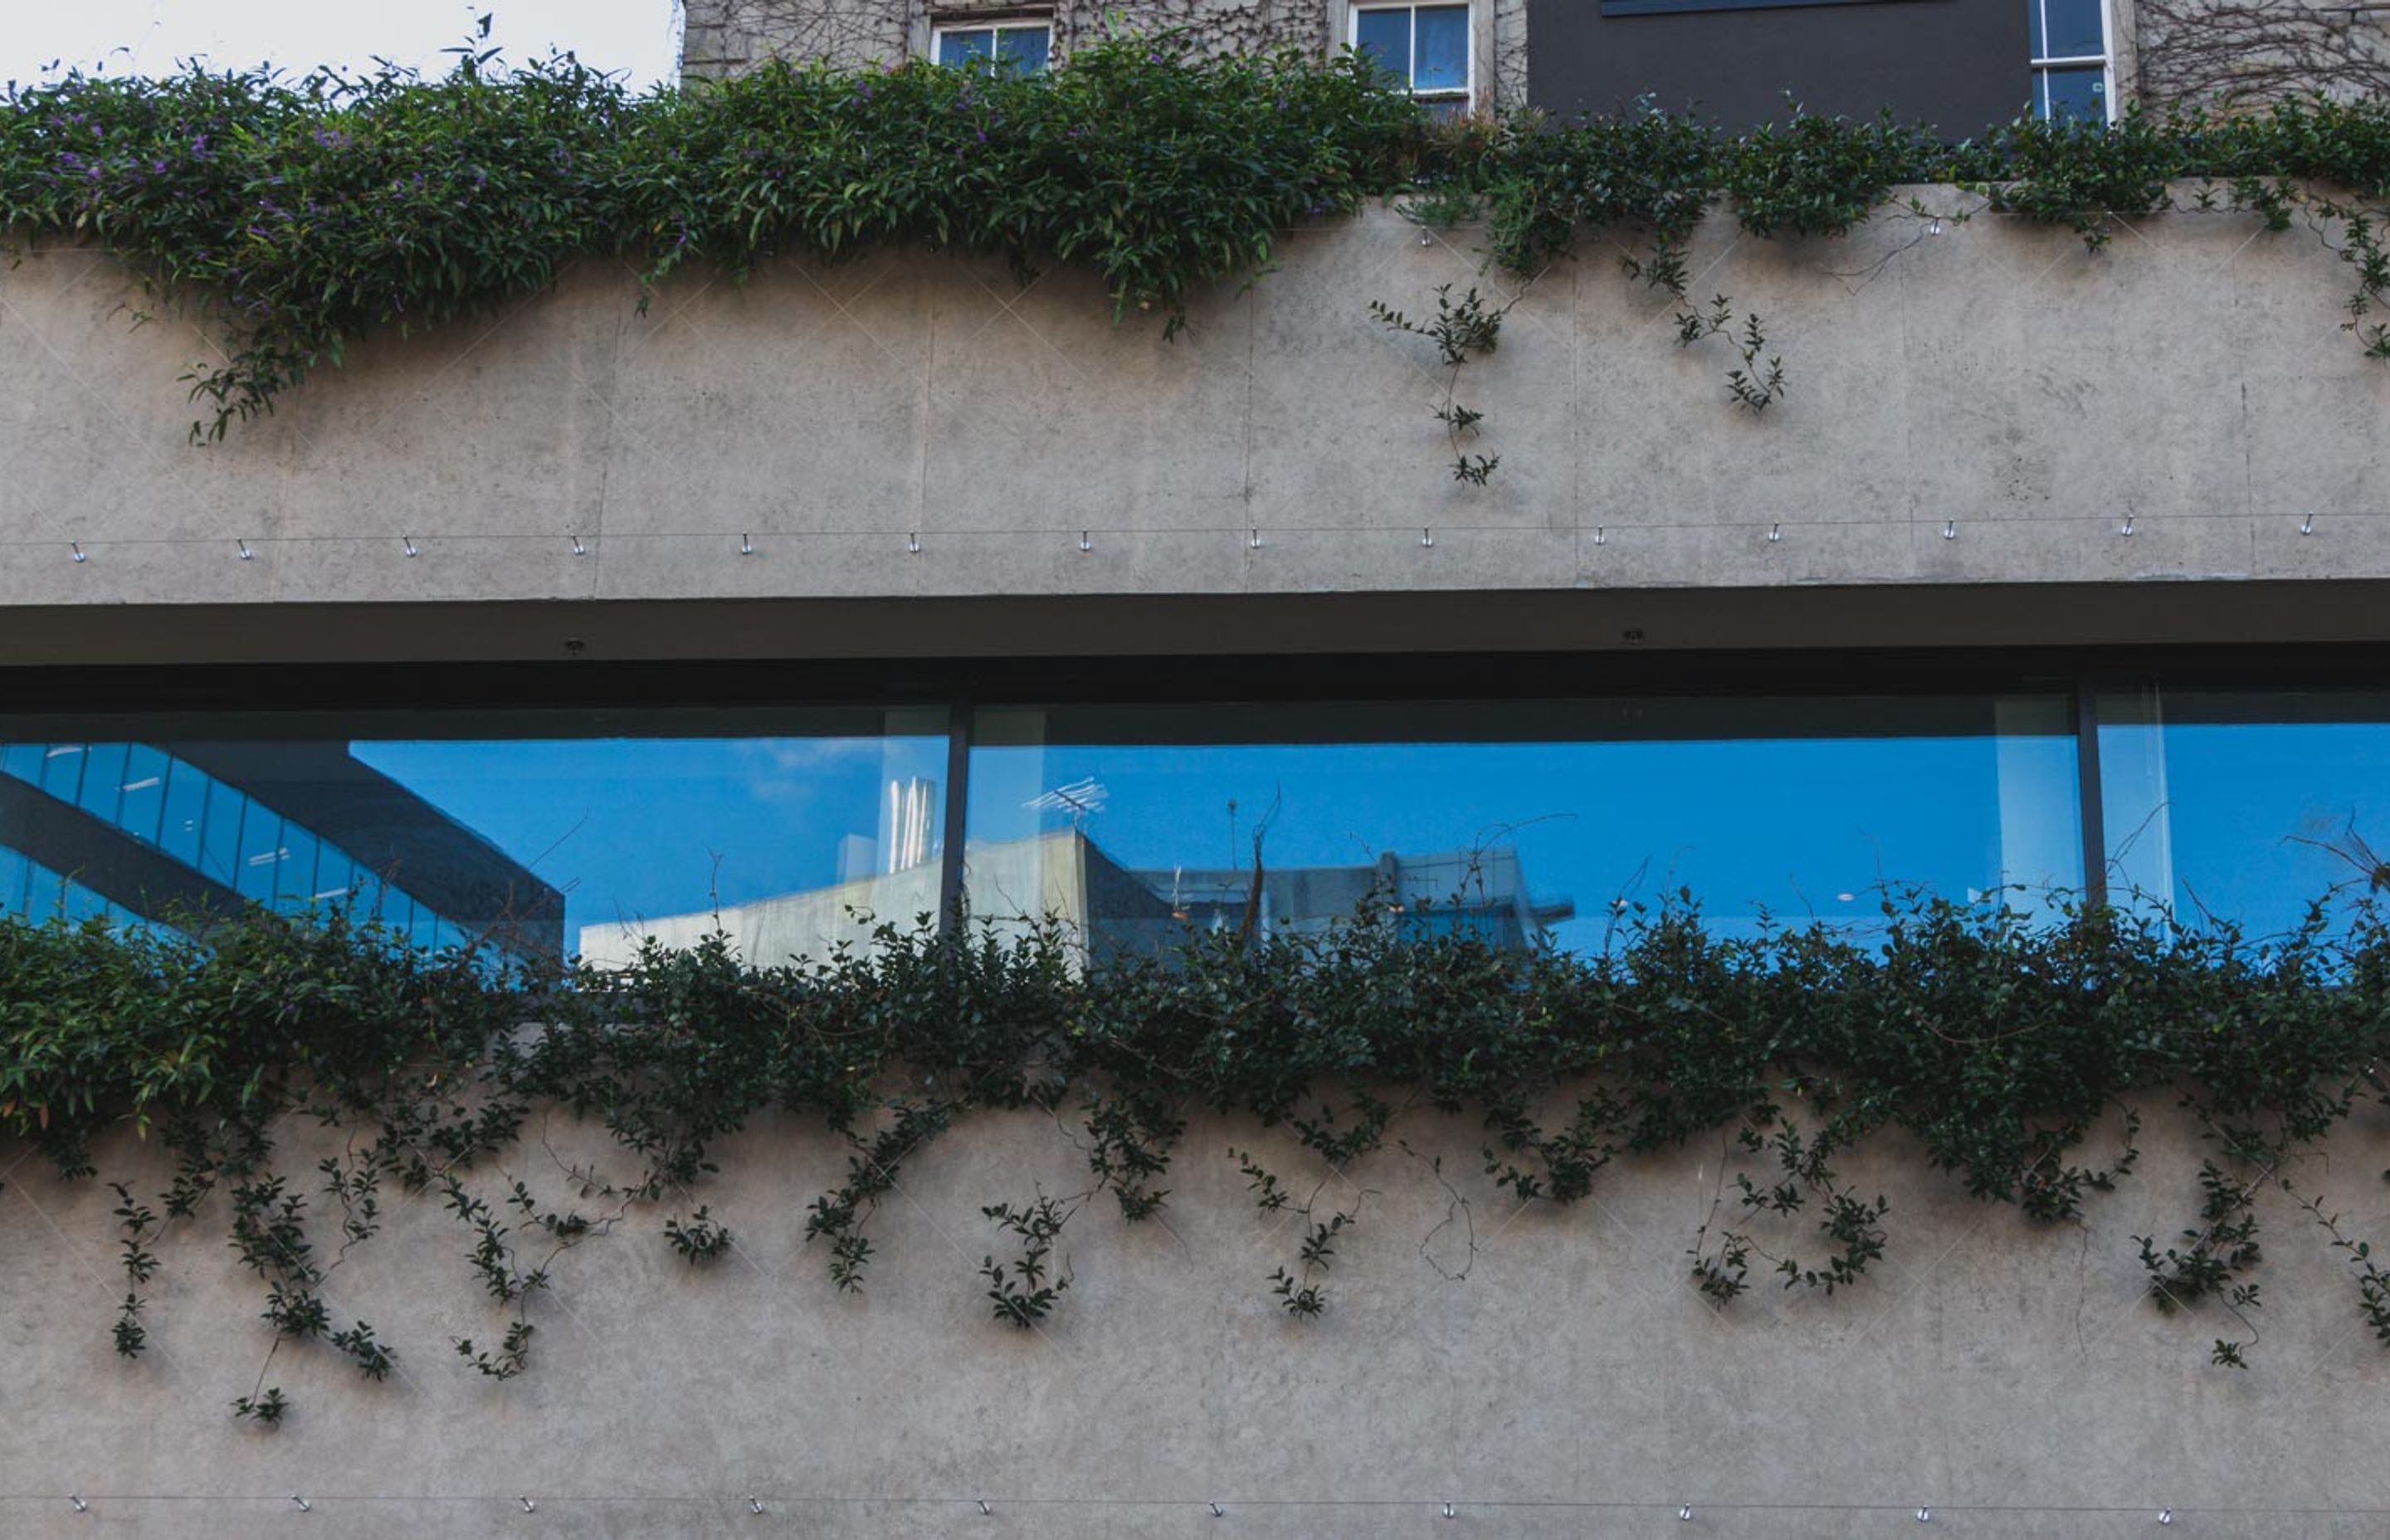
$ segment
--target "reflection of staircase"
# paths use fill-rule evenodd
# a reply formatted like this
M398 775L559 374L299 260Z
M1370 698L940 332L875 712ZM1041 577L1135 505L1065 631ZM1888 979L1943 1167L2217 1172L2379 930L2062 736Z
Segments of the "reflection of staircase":
M486 840L395 781L353 758L341 742L178 743L153 746L168 761L163 774L202 776L281 821L297 827L467 935L486 935L502 949L526 957L554 958L561 948L563 896ZM209 874L135 828L111 821L13 775L0 775L0 844L143 919L164 922L178 916L238 914L246 901L233 885ZM322 894L302 893L281 904L312 902Z

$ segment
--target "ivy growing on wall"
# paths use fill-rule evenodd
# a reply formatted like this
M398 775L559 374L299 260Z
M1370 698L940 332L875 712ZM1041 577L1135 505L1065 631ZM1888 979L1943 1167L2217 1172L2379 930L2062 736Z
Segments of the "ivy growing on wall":
M1847 234L1911 184L1957 184L1994 211L2070 226L2101 247L2115 221L2192 202L2253 209L2281 230L2301 223L2353 270L2346 324L2374 356L2390 359L2382 211L2390 195L2390 105L2294 100L2246 118L2130 117L2113 129L2025 120L1953 145L1922 127L1804 115L1739 135L1698 118L1647 109L1561 125L1533 116L1435 123L1356 57L1190 55L1181 39L1084 41L1060 69L1029 77L907 66L855 71L770 65L740 79L638 96L567 58L505 70L470 48L447 78L186 72L157 81L71 77L0 97L0 224L22 238L90 237L123 257L171 300L198 307L225 349L189 377L202 435L219 436L376 330L428 327L545 288L582 257L626 257L645 294L693 263L738 276L780 252L834 260L904 242L1001 254L1023 274L1045 263L1085 263L1103 279L1116 315L1150 312L1176 332L1199 289L1264 272L1282 229L1395 194L1431 221L1484 214L1492 260L1530 276L1601 230L1626 244L1629 274L1674 296L1687 345L1720 340L1738 353L1729 398L1755 412L1780 396L1785 378L1749 310L1691 298L1685 242L1720 207L1755 237L1819 238Z
M852 1149L843 1180L814 1200L805 1228L831 1290L870 1286L875 1211L921 1149L989 1113L1027 1112L1059 1121L1086 1161L1078 1190L984 1193L988 1245L975 1285L996 1323L1028 1328L1071 1307L1068 1231L1108 1193L1126 1224L1163 1213L1181 1161L1233 1162L1259 1215L1298 1220L1254 1300L1301 1321L1332 1309L1340 1251L1373 1195L1271 1168L1247 1149L1182 1149L1189 1115L1206 1109L1286 1128L1333 1172L1381 1149L1403 1108L1438 1110L1475 1130L1483 1178L1519 1200L1564 1206L1587 1199L1619 1158L1722 1140L1728 1153L1708 1216L1687 1239L1688 1286L1727 1303L1763 1284L1828 1296L1861 1281L1895 1243L1894 1210L1844 1174L1849 1152L1895 1129L1969 1194L2042 1224L2070 1220L2134 1171L2141 1104L2181 1099L2209 1145L2179 1227L2136 1240L2156 1305L2216 1315L2215 1360L2242 1364L2261 1305L2258 1197L2286 1189L2344 1266L2362 1320L2390 1348L2390 1270L2296 1179L2294 1158L2366 1105L2390 1106L2390 922L2371 895L2268 941L2093 907L2037 923L2000 905L1890 894L1873 935L1813 924L1720 936L1686 898L1620 913L1609 945L1584 956L1426 932L1373 906L1319 935L1190 930L1166 953L1091 963L1058 931L957 939L885 928L871 948L774 968L742 961L721 936L682 951L650 944L628 969L526 968L469 945L431 956L345 914L186 920L205 943L171 931L0 918L0 1134L32 1140L68 1177L91 1177L111 1131L138 1128L172 1153L173 1179L155 1194L115 1181L124 1291L112 1341L129 1357L152 1344L144 1307L166 1224L220 1224L263 1299L267 1343L234 1412L271 1426L291 1407L271 1372L283 1351L332 1353L373 1381L421 1349L335 1311L327 1280L369 1260L389 1203L406 1192L437 1201L457 1223L456 1257L493 1311L487 1330L442 1344L466 1368L499 1380L531 1369L541 1300L579 1248L634 1233L700 1268L733 1249L739 1216L700 1200L728 1137L766 1111L818 1120ZM541 1198L516 1169L534 1117L572 1115L610 1136L614 1170L571 1167L565 1203ZM1475 1250L1460 1174L1399 1146L1452 1202L1420 1253L1459 1277ZM341 1150L303 1174L285 1167L276 1129L291 1117L342 1130Z

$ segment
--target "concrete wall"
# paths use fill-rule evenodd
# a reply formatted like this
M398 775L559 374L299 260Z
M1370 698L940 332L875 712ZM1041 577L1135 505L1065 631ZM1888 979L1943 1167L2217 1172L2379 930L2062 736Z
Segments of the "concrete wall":
M1399 1114L1386 1149L1338 1178L1279 1134L1200 1117L1187 1133L1162 1223L1125 1228L1107 1200L1066 1232L1073 1286L1048 1329L1026 1335L991 1322L974 1270L996 1239L979 1206L1079 1188L1085 1155L1035 1114L970 1121L916 1160L874 1229L880 1255L861 1297L837 1295L801 1235L804 1204L842 1171L843 1149L815 1132L767 1124L722 1150L724 1173L694 1196L735 1228L737 1253L698 1273L669 1252L656 1210L561 1260L523 1379L486 1382L451 1354L452 1336L495 1337L504 1321L465 1266L468 1235L431 1200L400 1200L328 1288L336 1310L367 1318L401 1354L399 1374L372 1387L317 1348L285 1348L268 1375L296 1404L276 1433L234 1422L226 1404L255 1386L267 1344L257 1291L225 1246L221 1200L165 1234L146 1358L122 1363L108 1340L121 1283L107 1188L58 1183L19 1146L0 1146L0 1535L694 1535L1380 1537L2143 1535L2166 1506L2187 1536L2378 1535L2390 1502L2390 1359L2360 1324L2353 1285L2301 1214L2268 1196L2260 1340L2244 1372L2205 1362L2227 1316L2165 1317L2147 1303L2132 1235L2171 1236L2196 1212L2196 1140L2155 1097L2147 1161L2078 1228L1972 1205L1895 1139L1847 1165L1857 1190L1890 1197L1892 1250L1869 1280L1830 1301L1760 1287L1721 1314L1686 1284L1686 1251L1718 1186L1717 1147L1617 1167L1578 1208L1514 1204L1479 1177L1470 1124L1420 1108ZM1294 1223L1258 1215L1226 1149L1232 1143L1344 1206L1368 1194L1330 1276L1330 1313L1310 1326L1287 1321L1263 1290L1297 1243ZM2379 1110L2294 1176L2378 1242L2387 1227ZM119 1138L101 1149L102 1174L162 1187L155 1152ZM562 1118L543 1131L561 1160L623 1163ZM533 1139L513 1165L546 1196L564 1198L557 1163ZM292 1123L287 1166L302 1173L326 1141ZM1440 1155L1464 1212L1421 1163Z
M995 260L898 250L835 268L773 263L748 285L687 280L639 316L624 270L591 261L549 292L425 337L377 336L215 448L193 448L181 374L212 344L184 316L139 318L140 289L95 250L33 250L0 278L0 633L16 661L305 657L1044 651L1620 645L1645 623L1758 645L1805 645L1874 626L1882 640L2058 640L2103 634L2382 635L2390 558L2390 376L2337 327L2346 270L2306 236L2266 237L2248 217L2189 212L2131 223L2101 255L2068 235L1985 215L1940 233L1889 214L1845 241L1767 243L1713 222L1691 243L1694 290L1763 314L1791 393L1760 419L1728 402L1724 340L1678 349L1667 300L1625 282L1605 240L1526 284L1484 270L1472 230L1428 233L1381 212L1288 233L1278 268L1246 290L1209 293L1176 343L1141 313L1115 326L1093 278L1057 267L1022 290ZM1451 480L1431 349L1371 321L1372 299L1420 313L1447 281L1516 298L1497 354L1467 367L1459 398L1488 414L1481 449L1503 460L1487 488Z

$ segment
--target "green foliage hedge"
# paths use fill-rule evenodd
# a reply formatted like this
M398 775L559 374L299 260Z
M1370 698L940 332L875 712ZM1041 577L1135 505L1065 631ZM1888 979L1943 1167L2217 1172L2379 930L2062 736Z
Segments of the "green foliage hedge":
M1021 78L910 65L859 72L775 65L729 83L638 96L566 58L499 72L470 53L447 79L189 72L161 80L77 78L11 90L0 103L0 225L34 237L88 234L209 314L228 356L190 377L216 436L379 327L425 327L546 287L578 258L623 255L650 287L695 261L738 275L781 251L830 259L904 242L1001 253L1024 272L1046 261L1084 263L1102 277L1117 313L1152 309L1175 330L1200 287L1262 272L1286 226L1401 191L1443 212L1486 212L1494 255L1522 273L1540 269L1596 226L1653 243L1638 272L1683 294L1674 247L1721 200L1754 236L1838 235L1871 214L1900 183L1976 186L1996 209L2072 225L2097 244L2113 216L2168 208L2175 182L2213 178L2216 199L2258 209L2281 225L2304 214L2358 270L2351 329L2377 309L2389 280L2373 210L2390 194L2390 107L2295 102L2260 117L2216 121L2128 119L2113 131L2022 121L1953 146L1922 128L1801 115L1746 135L1656 110L1558 126L1529 115L1435 124L1356 58L1189 57L1172 38L1092 44L1050 72ZM2368 342L2390 357L2390 334L2371 326Z
M1884 1129L1902 1129L1971 1195L2064 1220L2131 1170L2139 1102L2181 1097L2210 1134L2200 1210L2176 1240L2141 1242L2153 1298L2167 1307L2214 1300L2244 1322L2257 1303L2255 1197L2287 1179L2286 1160L2371 1101L2390 1105L2390 928L2370 905L2265 943L2096 908L2034 924L1998 905L1894 898L1873 936L1813 925L1721 937L1687 904L1621 914L1613 945L1590 956L1503 948L1365 917L1317 936L1191 932L1169 955L1089 964L1055 932L954 941L885 929L874 948L784 967L751 965L718 937L687 951L650 946L629 969L526 969L469 948L426 956L374 924L255 914L204 928L206 945L173 933L0 919L0 1130L38 1142L68 1174L90 1174L98 1135L135 1122L177 1157L165 1215L195 1216L220 1192L238 1251L266 1285L275 1341L325 1340L378 1379L396 1350L325 1309L322 1280L378 1227L383 1183L438 1193L473 1236L468 1264L514 1316L501 1346L455 1345L482 1372L505 1377L527 1367L533 1298L560 1254L658 1205L675 1211L662 1233L695 1264L730 1248L729 1216L687 1212L727 1136L767 1110L819 1119L852 1147L845 1181L815 1200L806 1227L839 1288L861 1288L873 1259L869 1221L912 1152L983 1110L1035 1108L1083 1126L1086 1187L986 1209L1021 1254L983 1267L996 1319L1031 1326L1059 1306L1069 1276L1053 1255L1069 1219L1108 1192L1132 1222L1159 1212L1188 1115L1208 1108L1293 1127L1305 1146L1339 1166L1380 1147L1397 1103L1440 1107L1480 1129L1484 1178L1518 1199L1569 1203L1588 1195L1613 1160L1728 1136L1742 1169L1688 1250L1693 1284L1728 1301L1771 1266L1785 1287L1831 1290L1856 1282L1887 1246L1886 1210L1837 1174L1843 1152ZM547 1108L602 1123L630 1173L584 1182L595 1210L546 1205L507 1166L529 1119ZM1269 1290L1296 1316L1323 1310L1334 1237L1359 1219L1240 1156L1259 1207L1301 1213L1308 1238ZM313 1189L276 1172L274 1125L293 1112L352 1129L348 1156L325 1161ZM122 1187L128 1285L118 1345L136 1353L159 1213ZM2390 1278L2311 1197L2302 1200L2348 1257L2361 1308L2390 1346ZM1762 1250L1754 1224L1814 1221L1814 1250L1795 1257ZM262 1374L243 1414L278 1419ZM313 1238L317 1219L342 1237L335 1258ZM2218 1360L2238 1363L2245 1339L2217 1339Z

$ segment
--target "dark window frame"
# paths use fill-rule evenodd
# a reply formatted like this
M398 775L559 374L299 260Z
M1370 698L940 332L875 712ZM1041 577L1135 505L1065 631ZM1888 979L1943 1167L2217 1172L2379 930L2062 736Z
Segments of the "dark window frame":
M1948 0L1600 0L1600 12L1603 17L1623 19L1638 17L1754 9L1895 4L1942 4Z

